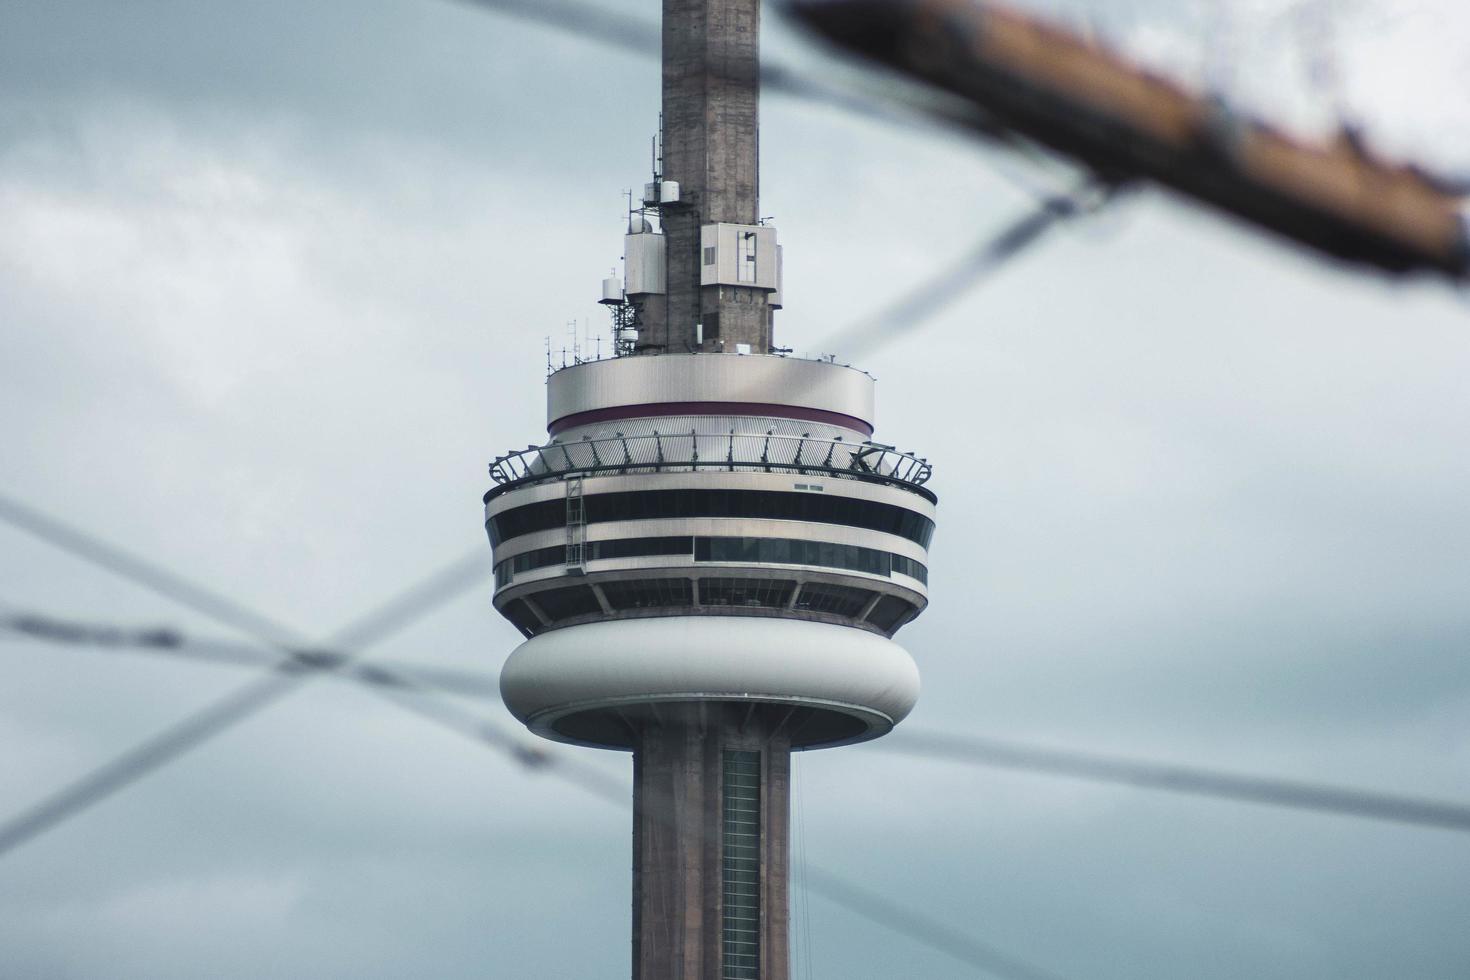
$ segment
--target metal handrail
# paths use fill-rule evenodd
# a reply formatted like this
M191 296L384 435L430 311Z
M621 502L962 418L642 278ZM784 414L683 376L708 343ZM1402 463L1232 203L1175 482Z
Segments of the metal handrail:
M878 443L758 433L656 433L552 443L503 454L490 463L489 473L498 485L485 495L486 500L519 486L577 475L694 471L702 468L827 475L898 487L936 501L935 495L923 487L933 473L928 460Z

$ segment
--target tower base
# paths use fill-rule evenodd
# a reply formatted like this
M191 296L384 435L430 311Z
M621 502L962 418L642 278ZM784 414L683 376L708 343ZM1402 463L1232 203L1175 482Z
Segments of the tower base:
M657 720L639 728L634 749L633 980L788 980L790 737L784 731L796 709L776 704L701 703L658 705Z

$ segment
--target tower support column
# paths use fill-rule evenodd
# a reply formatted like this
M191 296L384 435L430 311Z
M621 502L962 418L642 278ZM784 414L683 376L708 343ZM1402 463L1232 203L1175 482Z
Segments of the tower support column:
M642 726L634 753L633 926L633 980L788 980L790 739L783 732L790 710L758 705L711 703L659 706L657 719Z

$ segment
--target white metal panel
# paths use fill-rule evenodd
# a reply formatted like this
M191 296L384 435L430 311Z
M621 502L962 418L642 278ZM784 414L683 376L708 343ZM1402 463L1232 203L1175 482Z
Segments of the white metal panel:
M897 554L927 564L927 552L921 545L906 538L879 531L827 523L744 518L669 518L589 523L585 538L589 542L671 536L724 537L732 536L793 539L863 547ZM494 557L497 562L525 553L560 544L565 541L565 528L558 528L512 537L494 550Z
M663 294L666 290L666 273L665 240L662 234L649 232L625 235L624 253L626 292L628 296Z
M756 269L757 277L757 285L761 288L775 290L779 286L777 274L779 257L776 228L769 226L759 226L754 230L758 240L757 263Z
M775 248L775 286L768 298L768 306L773 309L781 309L783 305L782 289L783 285L783 246L778 244Z
M772 290L777 288L778 247L776 229L770 226L720 223L701 226L701 285L730 285ZM753 251L755 260L753 274L742 267L742 257L747 254L746 247Z
M501 693L510 712L540 734L557 737L550 727L561 714L601 706L665 700L753 700L818 704L870 721L870 736L880 735L907 716L919 698L919 671L906 651L890 639L856 628L814 622L754 617L687 616L599 622L548 631L518 646L501 672Z
M795 419L785 419L769 416L679 415L647 418L630 418L571 427L558 432L557 442L574 442L585 438L598 439L615 438L619 435L638 437L656 432L664 434L697 432L703 435L726 435L730 433L763 435L768 432L781 436L799 437L808 433L813 439L826 440L839 438L862 445L867 436L853 428Z
M872 426L874 418L874 379L864 372L843 365L789 357L722 354L665 354L654 356L624 357L581 364L554 372L548 382L548 424L579 413L623 406L677 402L728 402L806 408L848 416Z

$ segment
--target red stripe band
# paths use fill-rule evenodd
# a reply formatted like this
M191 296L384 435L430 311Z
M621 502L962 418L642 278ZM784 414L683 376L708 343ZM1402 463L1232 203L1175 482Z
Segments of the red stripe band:
M849 429L871 437L873 429L871 424L859 418L840 413L812 408L744 402L666 402L604 408L575 413L555 420L548 425L548 434L555 436L568 429L584 425L632 419L678 416L752 416L807 421Z

